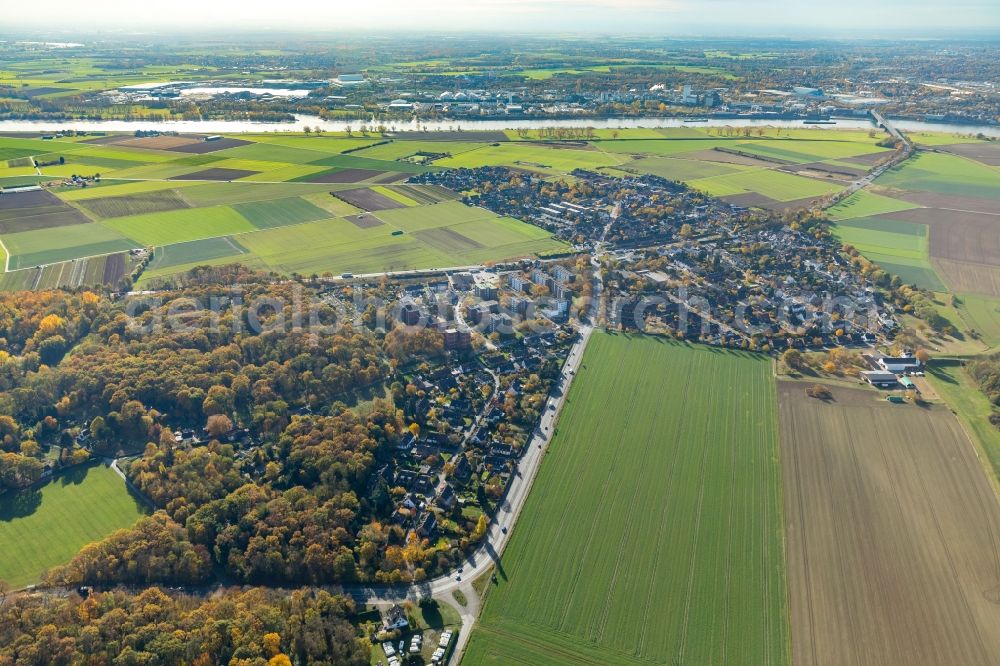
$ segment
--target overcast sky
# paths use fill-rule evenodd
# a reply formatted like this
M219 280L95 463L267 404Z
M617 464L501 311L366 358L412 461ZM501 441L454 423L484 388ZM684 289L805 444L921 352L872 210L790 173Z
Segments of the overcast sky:
M7 26L44 25L51 27L142 27L152 32L185 25L218 30L236 26L260 28L301 28L315 31L345 29L397 30L404 29L595 32L682 34L721 32L728 34L750 33L789 34L789 28L807 28L816 33L864 28L868 36L890 26L915 33L970 29L981 31L1000 28L1000 0L761 0L351 0L167 0L159 3L136 0L45 0L41 2L8 2L3 10L3 21Z

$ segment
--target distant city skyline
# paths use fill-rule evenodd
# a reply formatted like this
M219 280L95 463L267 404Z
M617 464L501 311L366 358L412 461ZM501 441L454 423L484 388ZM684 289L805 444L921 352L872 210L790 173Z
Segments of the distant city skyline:
M1000 3L996 0L886 0L876 3L865 0L841 0L835 3L819 3L809 0L426 0L419 2L396 0L368 0L364 2L330 2L319 5L309 0L286 0L277 4L271 0L173 0L167 4L148 5L120 0L92 0L83 5L69 0L51 0L41 4L21 3L5 9L5 28L41 27L63 30L76 28L131 29L153 32L182 28L198 31L231 28L334 30L413 30L533 32L537 31L656 34L758 34L795 36L790 31L805 29L808 34L874 35L904 32L934 34L950 31L985 31L1000 27Z

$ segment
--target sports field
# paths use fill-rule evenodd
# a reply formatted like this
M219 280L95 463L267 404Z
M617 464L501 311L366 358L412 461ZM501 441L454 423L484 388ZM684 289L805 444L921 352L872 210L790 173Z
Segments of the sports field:
M16 589L38 581L40 574L54 566L66 563L86 544L102 539L118 529L130 526L146 511L129 493L123 479L109 468L99 465L72 470L50 482L38 490L30 490L0 498L0 578Z
M462 664L531 664L537 666L576 664L786 664L788 643L775 393L769 360L750 354L677 344L658 338L595 333L571 390L554 438L498 570L499 585L492 589Z
M835 387L829 402L807 397L802 382L780 382L779 390L793 662L804 666L834 664L993 665L1000 653L1000 563L996 557L1000 532L1000 505L974 448L954 415L946 407L888 403L878 391Z

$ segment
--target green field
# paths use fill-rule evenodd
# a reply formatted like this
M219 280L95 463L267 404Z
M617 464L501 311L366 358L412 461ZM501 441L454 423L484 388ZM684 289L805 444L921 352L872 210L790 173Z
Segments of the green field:
M308 222L331 217L328 212L301 198L293 197L278 200L237 204L232 207L256 228L264 229Z
M254 230L254 225L232 208L225 206L187 209L119 218L107 221L102 224L137 242L141 246L158 246L200 239L234 234Z
M86 544L102 539L116 530L130 526L144 513L142 505L128 493L123 479L112 470L102 465L72 470L36 490L31 490L0 498L0 543L2 547L0 562L0 578L16 589L36 582L45 570L67 562Z
M994 410L990 402L973 380L959 364L944 362L935 362L929 366L927 375L934 389L956 413L971 435L976 440L987 457L996 479L1000 480L1000 430L988 420Z
M481 262L564 250L567 246L542 229L508 218L501 218L483 209L468 207L456 201L431 205L380 211L376 214L385 224L362 229L346 219L329 219L238 235L235 239L272 270L287 273L364 273L477 264ZM402 235L393 235L392 231L404 231Z
M866 190L860 190L827 211L832 220L841 220L862 217L867 217L917 208L916 204L872 193Z
M959 294L958 299L958 310L970 329L974 330L981 336L981 340L991 348L1000 347L1000 299L968 294Z
M789 659L775 391L769 359L742 353L677 344L662 339L595 333L571 390L555 436L498 569L499 584L490 591L479 624L474 631L463 664L528 664L539 666L581 664L787 664Z
M899 166L889 171L877 180L877 184L912 191L920 191L988 198L1000 198L1000 170L969 159L948 154L920 152Z
M838 221L833 231L842 243L853 246L867 258L891 274L897 275L906 283L934 291L946 291L946 287L936 272L929 259L928 230L927 225L876 217L862 218Z
M167 269L188 264L206 264L221 259L230 258L234 261L242 255L246 254L247 250L238 244L233 238L224 236L169 245L155 248L153 258L148 267L148 271L158 271L162 274Z
M746 168L727 164L722 164L700 160L663 157L648 157L629 162L619 167L612 167L608 170L613 174L617 170L628 172L646 173L656 175L671 180L686 182L699 179L730 174Z
M201 154L172 150L176 142L108 136L95 143L88 137L64 137L47 140L0 136L0 184L35 182L38 178L26 158L65 159L66 164L45 167L52 192L97 223L67 226L74 213L44 219L49 228L13 227L20 231L1 235L10 255L9 268L43 268L3 279L0 288L36 288L56 284L81 285L101 274L99 261L73 266L74 261L144 246L160 248L144 279L168 276L199 264L231 261L282 272L378 272L394 269L480 264L485 261L565 251L566 247L540 229L460 205L453 193L437 188L389 182L431 169L498 165L538 172L546 177L561 178L576 169L603 170L612 175L648 173L682 181L719 196L758 193L779 202L809 200L838 190L840 183L790 174L769 166L729 164L696 153L718 145L799 162L815 160L834 164L837 159L881 150L866 131L762 128L723 136L723 128L687 127L656 129L593 130L593 141L554 141L537 131L507 133L512 141L489 143L453 136L441 141L384 136L306 135L300 132L235 135L246 144ZM330 195L364 185L408 208L376 213L385 224L363 230L343 219L361 212ZM389 173L354 174L362 183L310 182L351 168ZM82 188L59 183L60 176L101 173L101 181ZM426 166L420 154L448 154ZM934 275L929 265L898 268ZM212 169L237 169L254 174L210 173ZM910 257L895 257L900 266L917 260Z
M713 196L726 196L750 193L757 193L778 201L789 201L822 196L836 192L842 188L839 184L827 182L769 169L757 169L731 174L693 180L688 183L691 187L702 190Z
M49 264L79 258L129 250L142 245L99 223L91 223L41 229L5 235L3 241L10 255L10 269L27 268L42 264Z
M594 169L598 167L618 165L626 161L624 157L597 150L586 150L581 148L561 149L540 144L510 142L496 145L490 145L436 161L434 166L456 168L463 167L500 166L521 167L529 170L570 172L577 168Z

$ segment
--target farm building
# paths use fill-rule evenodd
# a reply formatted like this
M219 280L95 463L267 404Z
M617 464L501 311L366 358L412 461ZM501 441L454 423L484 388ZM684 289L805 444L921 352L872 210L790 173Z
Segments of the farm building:
M874 386L881 388L887 388L894 387L897 383L897 378L895 374L891 372L877 371L864 371L860 373L865 381Z
M919 360L911 356L903 357L883 357L878 360L879 367L886 372L896 373L898 374L918 370L921 365Z

